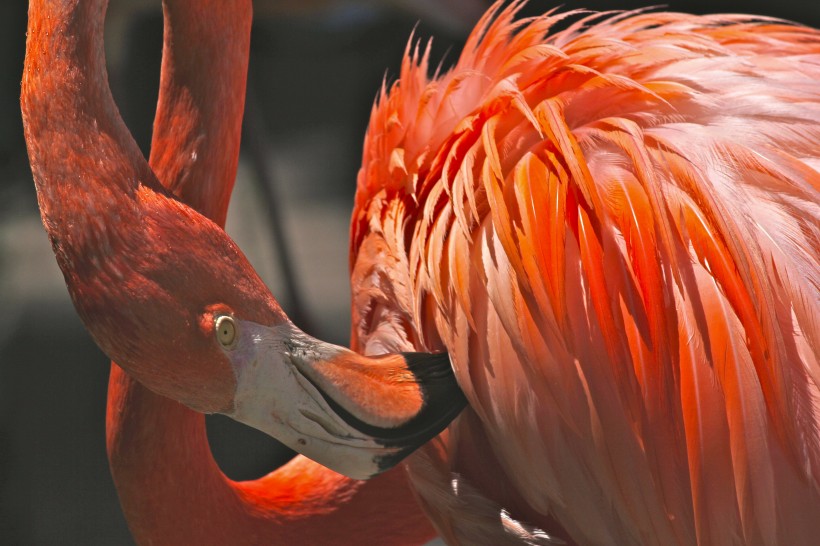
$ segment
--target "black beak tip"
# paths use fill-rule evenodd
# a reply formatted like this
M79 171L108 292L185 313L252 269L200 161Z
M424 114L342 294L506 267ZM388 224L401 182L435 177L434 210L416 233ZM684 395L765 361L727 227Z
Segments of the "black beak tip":
M447 353L401 353L421 388L423 396L422 409L411 419L403 425L393 428L384 428L372 427L372 436L386 447L399 448L396 452L379 458L377 462L381 472L393 467L411 453L443 431L461 412L466 406L468 402L457 382Z
M394 427L382 427L369 424L356 417L317 387L322 396L334 412L350 426L368 437L386 449L390 453L377 456L375 462L378 469L374 476L393 467L411 453L443 431L454 418L458 416L467 404L467 400L457 382L447 353L401 353L422 394L422 405L420 410L411 418L404 423Z

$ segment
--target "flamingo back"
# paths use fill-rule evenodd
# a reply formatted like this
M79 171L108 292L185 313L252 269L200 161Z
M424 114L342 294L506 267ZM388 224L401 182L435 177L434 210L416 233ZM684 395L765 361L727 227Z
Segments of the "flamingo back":
M412 457L408 465L420 499L442 535L453 544L551 543L556 538L583 544L810 544L820 533L820 264L820 31L776 20L735 15L698 16L650 12L596 14L568 13L516 20L520 1L505 6L499 3L481 20L453 69L429 78L429 48L409 47L397 82L383 88L375 104L364 147L351 230L353 344L366 353L446 349L471 407L443 436Z

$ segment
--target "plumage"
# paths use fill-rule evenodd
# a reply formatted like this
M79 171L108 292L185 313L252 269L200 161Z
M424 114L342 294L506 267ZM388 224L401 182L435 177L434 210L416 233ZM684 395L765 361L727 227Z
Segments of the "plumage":
M398 80L379 95L367 133L351 228L351 269L354 346L365 352L447 349L471 407L436 444L426 446L408 462L413 483L437 528L451 543L515 543L522 531L509 525L508 517L581 544L811 544L820 529L818 350L820 223L820 32L777 20L735 15L698 16L650 12L599 14L563 13L516 21L521 2L495 5L473 32L453 69L429 79L429 50L408 49ZM549 543L533 530L525 540ZM565 30L551 31L570 17L575 19Z

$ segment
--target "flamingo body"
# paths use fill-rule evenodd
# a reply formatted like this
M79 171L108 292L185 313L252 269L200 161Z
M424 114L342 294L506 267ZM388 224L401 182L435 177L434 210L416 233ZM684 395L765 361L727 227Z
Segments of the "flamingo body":
M429 80L428 52L408 51L398 81L379 95L368 129L351 227L351 270L354 346L365 353L446 348L471 407L442 436L409 459L412 483L441 534L452 544L549 543L552 536L582 544L812 544L820 534L820 368L818 364L820 263L820 32L796 25L742 16L694 16L670 13L592 14L556 33L549 30L568 14L514 21L520 3L496 7L479 23L453 70Z

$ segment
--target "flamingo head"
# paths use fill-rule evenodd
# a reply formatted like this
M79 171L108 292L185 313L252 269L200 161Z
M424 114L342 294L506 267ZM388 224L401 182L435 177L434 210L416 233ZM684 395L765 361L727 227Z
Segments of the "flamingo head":
M308 336L292 324L235 243L217 225L160 190L143 187L132 196L133 203L120 203L104 212L96 205L92 216L86 207L69 222L64 218L71 205L62 205L59 215L73 226L71 240L52 236L53 245L77 309L96 341L108 356L151 389L200 411L222 413L267 433L314 460L353 478L366 478L385 470L442 430L461 410L466 402L455 381L447 355L419 353L366 357Z
M187 190L172 182L176 175L166 171L164 178L178 192L176 197L161 185L119 116L108 87L103 48L105 2L38 2L31 4L21 102L26 140L42 218L77 311L101 349L135 378L154 391L202 412L221 412L266 432L313 459L352 477L363 478L380 472L442 430L465 404L446 355L391 355L372 359L311 338L293 326L239 249L218 225L181 201L192 203L211 218L223 219L231 185L205 183L205 178L227 176L193 169L200 181ZM170 122L175 145L184 140L185 123ZM211 133L204 128L195 141ZM181 150L172 146L166 149L178 155Z

